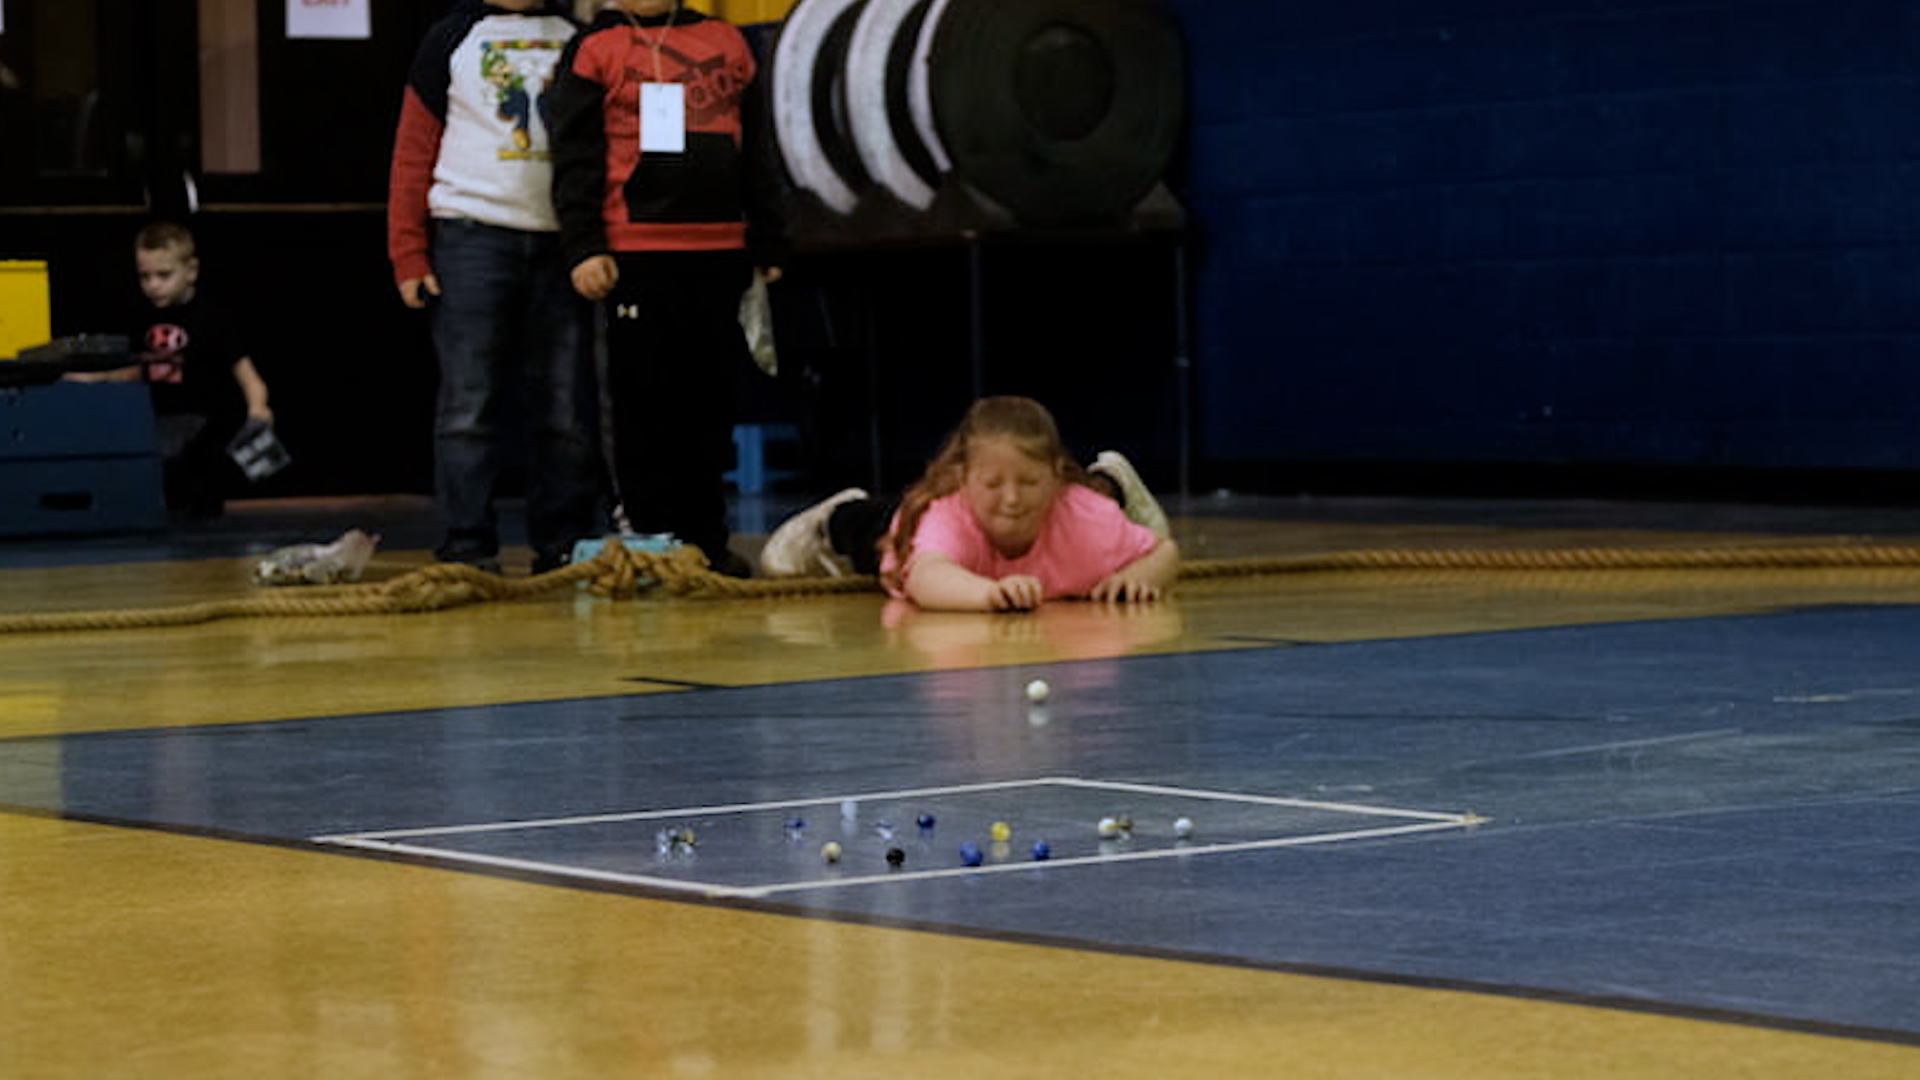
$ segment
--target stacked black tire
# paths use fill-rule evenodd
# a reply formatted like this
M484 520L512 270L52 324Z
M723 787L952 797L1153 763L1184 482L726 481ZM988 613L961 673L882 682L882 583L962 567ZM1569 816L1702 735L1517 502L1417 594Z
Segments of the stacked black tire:
M1155 0L799 0L783 23L773 47L769 79L776 141L792 192L789 209L797 240L808 246L843 246L1004 230L1177 224L1179 211L1162 183L1177 144L1184 107L1184 69L1178 33Z

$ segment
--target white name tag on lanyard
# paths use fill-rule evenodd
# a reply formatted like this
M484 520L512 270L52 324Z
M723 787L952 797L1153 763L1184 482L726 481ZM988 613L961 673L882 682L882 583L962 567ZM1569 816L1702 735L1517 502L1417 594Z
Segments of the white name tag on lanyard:
M640 83L640 147L643 152L680 153L686 150L685 111L685 88L681 83Z

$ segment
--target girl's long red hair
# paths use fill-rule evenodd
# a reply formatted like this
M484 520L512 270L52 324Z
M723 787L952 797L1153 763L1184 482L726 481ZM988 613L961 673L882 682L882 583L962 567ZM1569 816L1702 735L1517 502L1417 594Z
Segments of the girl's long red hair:
M1052 414L1036 400L1015 396L997 396L978 399L947 438L918 481L905 491L894 527L880 542L883 555L889 552L895 557L888 584L901 589L913 549L913 536L924 513L933 501L961 489L973 440L986 437L1005 438L1030 459L1050 466L1063 482L1085 483L1086 473L1067 451Z

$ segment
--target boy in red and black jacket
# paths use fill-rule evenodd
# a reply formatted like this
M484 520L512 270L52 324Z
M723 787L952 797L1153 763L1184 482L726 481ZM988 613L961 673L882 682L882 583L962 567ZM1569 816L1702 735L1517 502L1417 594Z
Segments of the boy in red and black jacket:
M723 475L730 462L735 366L751 363L738 319L739 300L757 269L777 265L779 235L770 162L763 161L757 62L739 29L670 0L616 0L564 51L546 105L554 146L554 201L573 286L583 297L606 301L608 318L606 389L610 401L615 482L629 522L640 533L668 532L701 548L716 569L744 577L749 568L729 550Z

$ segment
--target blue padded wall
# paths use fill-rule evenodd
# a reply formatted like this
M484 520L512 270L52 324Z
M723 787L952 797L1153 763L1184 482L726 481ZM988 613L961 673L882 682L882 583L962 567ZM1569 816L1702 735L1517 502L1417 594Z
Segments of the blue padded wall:
M1176 184L1197 225L1194 325L1201 458L1219 463L1392 461L1894 469L1920 468L1920 4L1888 0L1345 0L1169 0L1188 42L1192 84L1191 129Z

